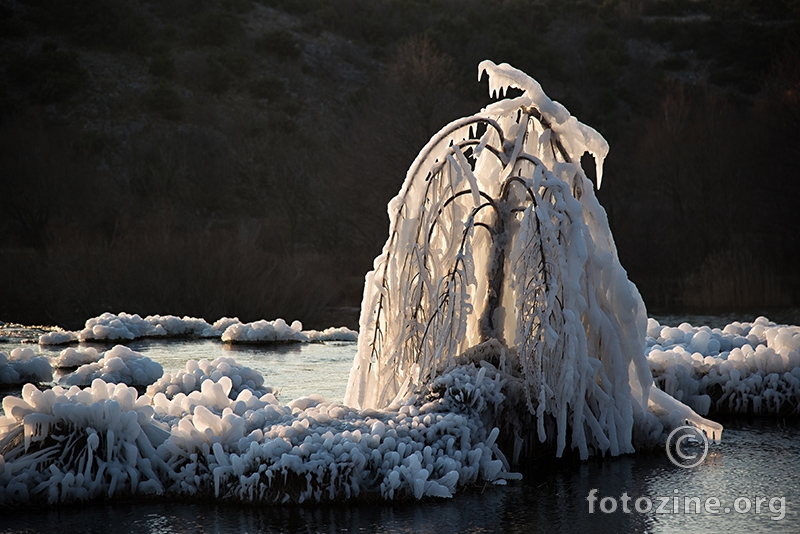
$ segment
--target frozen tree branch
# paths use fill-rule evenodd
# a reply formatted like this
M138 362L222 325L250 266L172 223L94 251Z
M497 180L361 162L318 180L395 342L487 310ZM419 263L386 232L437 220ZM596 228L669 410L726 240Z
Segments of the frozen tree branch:
M367 278L362 306L360 343L344 402L359 407L384 408L420 390L465 353L491 341L516 362L513 370L523 385L521 401L535 418L537 440L544 442L554 426L557 455L566 450L568 434L582 458L593 452L617 454L632 452L634 423L647 420L652 380L644 354L646 312L641 297L619 262L607 218L578 162L586 151L596 158L598 187L608 146L599 133L577 121L564 107L548 98L536 81L512 67L483 61L478 72L488 72L490 93L497 94L512 86L524 92L520 97L496 101L478 114L452 122L431 139L410 168L399 195L389 203L390 237ZM722 428L684 407L683 416L711 433Z

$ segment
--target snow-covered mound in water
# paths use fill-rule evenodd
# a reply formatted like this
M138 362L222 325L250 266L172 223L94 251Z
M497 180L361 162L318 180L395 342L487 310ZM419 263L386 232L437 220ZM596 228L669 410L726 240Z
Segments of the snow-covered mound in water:
M87 320L84 329L80 331L78 336L80 341L99 340L132 340L143 337L163 337L168 334L161 324L153 324L136 314L131 315L124 312L118 315L107 312L98 317Z
M270 341L271 342L279 341L292 342L307 342L308 338L302 333L302 323L295 321L290 325L280 318L273 321L262 320L244 324L240 323L229 326L223 333L221 337L223 342L236 343L249 343Z
M53 331L39 336L39 345L58 345L67 344L79 341L79 335L77 332L63 331Z
M209 338L220 337L227 327L241 322L235 318L221 318L211 325L204 319L189 317L180 317L169 315L156 315L143 318L139 315L123 312L116 314L106 312L98 316L87 320L83 329L77 332L56 331L39 336L40 345L57 345L75 342L96 341L128 341L149 337L155 338L162 337L194 337Z
M88 385L97 379L112 383L123 383L134 386L148 386L160 378L163 373L162 365L123 345L117 345L103 354L99 361L82 365L73 372L64 376L59 380L60 384L65 386L80 385Z
M79 367L83 365L97 362L103 356L95 348L90 347L79 349L70 347L62 350L58 357L53 359L53 364L55 368L59 369Z
M43 356L37 356L35 352L29 348L14 348L9 355L4 352L0 352L0 384L12 385L21 384L28 382L48 382L52 380L53 373L53 369L48 358Z
M58 502L137 495L209 497L260 503L319 502L360 497L390 499L452 496L458 487L480 481L501 483L513 477L495 443L499 431L485 429L474 401L479 398L486 411L502 400L500 381L486 379L486 372L463 366L439 377L450 382L439 398L428 400L412 397L384 411L361 411L311 395L282 407L271 393L258 397L245 389L234 399L229 397L232 384L229 377L203 380L199 391L169 399L162 393L139 396L134 388L95 380L89 388L39 390L30 384L23 387L22 398L8 396L2 403L6 415L0 418L0 504Z
M331 341L352 342L357 342L358 338L358 332L346 327L330 327L321 331L315 330L304 330L303 333L305 335L309 342L327 342Z
M647 355L655 383L668 394L688 404L701 414L725 413L767 415L800 415L800 327L775 324L762 316L751 322L733 322L722 329L703 326L697 328L685 322L677 327L662 326L653 318L648 321Z
M223 318L212 326L203 319L188 317L181 318L170 315L162 316L158 315L142 318L137 314L130 314L123 312L118 315L107 312L99 316L86 321L85 328L78 333L78 341L103 340L132 340L145 337L166 337L187 336L214 337L219 334L219 328L223 328L233 323L239 323L238 319Z
M169 338L182 337L218 338L227 343L315 342L334 341L356 342L358 333L345 327L326 329L322 331L312 330L304 330L301 322L295 321L290 325L280 318L273 321L262 320L244 324L237 318L221 318L210 325L205 319L167 315L141 316L124 312L117 314L106 312L99 316L87 320L84 329L78 332L54 331L39 336L39 345L56 345L90 341L130 341L142 338Z
M273 321L262 320L244 324L240 323L231 325L221 334L221 341L228 343L253 343L276 342L297 342L306 343L310 342L343 341L353 342L357 341L358 333L345 327L329 328L322 331L312 330L304 330L301 321L294 321L290 325L280 318Z
M183 369L174 374L167 373L147 388L147 394L153 398L157 393L162 393L170 400L180 393L187 395L195 391L199 391L202 383L207 379L217 383L224 377L228 377L232 385L229 394L232 398L236 398L242 391L247 390L259 397L273 392L272 388L263 386L264 380L262 375L257 371L245 366L240 366L233 358L219 357L210 362L205 359L199 361L189 360Z

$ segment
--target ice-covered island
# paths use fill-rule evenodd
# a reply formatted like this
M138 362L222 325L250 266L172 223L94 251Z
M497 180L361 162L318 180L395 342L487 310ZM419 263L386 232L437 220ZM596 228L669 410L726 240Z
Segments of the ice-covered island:
M757 319L754 323L733 323L723 330L687 325L663 326L648 318L643 301L619 262L606 216L579 162L585 151L595 156L598 188L608 147L604 139L546 96L536 81L509 66L484 61L478 75L487 74L492 95L516 87L522 96L502 99L478 113L447 125L426 145L409 170L399 195L389 204L390 236L366 279L356 355L343 405L312 396L281 405L259 375L226 358L208 362L189 361L184 371L155 380L151 367L121 346L102 354L66 349L60 364L80 365L91 386L68 385L42 389L26 383L20 397L6 396L0 421L0 505L141 496L170 495L265 503L321 502L341 499L449 497L466 484L516 479L515 462L529 454L619 455L662 444L669 430L688 421L718 440L723 427L702 416L713 412L797 414L800 403L800 328ZM337 330L309 335L299 325L265 321L246 325L227 318L213 324L189 318L144 318L114 314L92 320L81 333L58 333L40 340L45 343L174 335L219 336L227 342L277 340L307 342L335 335L355 340L355 333ZM52 366L23 351L0 357L0 376L23 376L22 372L52 373ZM147 390L143 395L129 383L135 377Z

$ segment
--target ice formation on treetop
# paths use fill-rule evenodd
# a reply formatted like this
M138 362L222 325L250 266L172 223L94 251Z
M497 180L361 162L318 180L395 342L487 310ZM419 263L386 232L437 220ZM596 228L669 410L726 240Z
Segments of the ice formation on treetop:
M464 353L494 347L495 360L520 378L528 411L535 415L538 441L547 440L547 418L556 424L556 452L560 455L568 445L585 458L592 452L617 454L633 452L634 419L646 434L654 419L648 408L661 415L675 413L719 439L722 428L655 388L644 352L647 320L644 302L620 264L605 213L579 163L585 151L595 156L599 188L608 145L599 133L578 121L561 105L549 99L535 80L510 66L483 61L478 74L488 73L490 93L497 94L510 87L522 90L522 96L498 101L473 116L456 120L439 131L422 150L410 168L399 194L389 203L389 237L366 280L361 312L358 348L344 403L365 408L384 408L420 390L444 370L457 364Z

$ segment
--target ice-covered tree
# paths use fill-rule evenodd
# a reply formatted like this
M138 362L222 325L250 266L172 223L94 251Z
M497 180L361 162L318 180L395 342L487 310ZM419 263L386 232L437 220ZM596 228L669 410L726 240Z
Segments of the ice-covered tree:
M593 452L617 454L632 452L635 420L647 427L647 408L660 414L673 412L719 437L722 427L704 419L654 387L644 352L647 318L643 300L620 264L606 216L579 161L587 151L595 158L598 189L608 145L599 133L578 121L560 104L549 99L535 80L506 64L480 63L479 78L488 73L490 94L500 96L511 87L522 92L520 96L499 100L475 115L451 122L432 138L411 165L399 194L389 203L389 237L366 280L360 320L359 346L344 402L364 408L384 408L421 390L466 353L489 352L522 383L521 398L536 421L536 429L527 431L545 442L550 427L556 427L556 453L563 453L569 437L582 458Z

